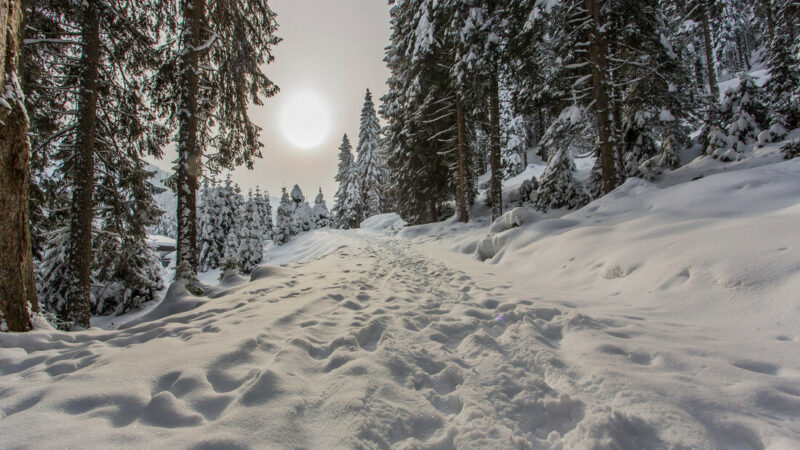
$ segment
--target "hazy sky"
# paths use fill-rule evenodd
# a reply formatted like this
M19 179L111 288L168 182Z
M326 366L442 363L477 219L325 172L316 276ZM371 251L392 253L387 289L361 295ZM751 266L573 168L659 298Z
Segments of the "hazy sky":
M333 204L333 196L337 187L334 179L338 162L337 155L343 132L347 133L354 147L357 143L360 114L366 88L372 90L377 109L381 96L386 92L385 82L389 74L383 61L384 51L389 39L389 8L386 0L270 0L270 6L278 14L279 34L284 40L274 49L275 61L265 67L265 74L282 89L278 95L265 101L265 105L251 108L251 118L262 128L261 139L265 146L262 150L263 158L256 160L254 170L239 167L233 174L233 179L241 185L244 193L258 185L269 190L272 196L279 196L281 186L300 185L309 202L313 202L318 187L322 187L329 209ZM280 112L295 91L313 91L328 105L331 123L328 134L319 146L305 150L296 148L285 139L280 127ZM175 153L156 164L168 170Z

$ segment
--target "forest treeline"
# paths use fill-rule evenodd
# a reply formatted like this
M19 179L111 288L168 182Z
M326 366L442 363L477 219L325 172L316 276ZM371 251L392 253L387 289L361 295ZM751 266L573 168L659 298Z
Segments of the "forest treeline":
M262 70L273 60L272 49L278 43L276 15L265 0L32 0L23 2L2 0L0 17L9 21L9 31L2 36L4 60L2 85L7 105L3 112L21 120L3 121L1 142L4 170L14 171L2 177L3 213L13 208L13 217L3 217L3 246L15 251L3 252L0 277L3 327L17 332L31 329L31 311L37 311L40 303L62 328L88 327L92 312L109 307L108 302L147 301L158 287L157 256L146 240L148 227L155 225L162 213L152 197L159 192L145 163L146 157L161 158L167 145L175 145L178 154L169 183L177 196L177 278L194 278L198 268L197 192L204 176L241 165L252 167L253 159L261 156L260 128L249 119L248 108L279 92Z
M393 207L411 224L435 220L454 199L458 216L465 222L479 190L478 176L490 172L486 196L494 219L503 212L502 179L518 174L526 165L527 150L533 149L548 164L545 173L524 186L538 209L577 207L612 190L630 176L650 178L678 165L681 152L689 147L722 160L740 159L752 146L780 140L799 123L800 2L793 0L691 0L687 1L591 0L400 0L391 2L391 41L385 61L392 72L380 112L388 123L383 134ZM574 157L596 156L591 178L585 183L573 179ZM762 88L748 74L757 67L769 70L770 78ZM739 80L721 99L719 82L734 78ZM797 152L796 143L786 150L788 156Z

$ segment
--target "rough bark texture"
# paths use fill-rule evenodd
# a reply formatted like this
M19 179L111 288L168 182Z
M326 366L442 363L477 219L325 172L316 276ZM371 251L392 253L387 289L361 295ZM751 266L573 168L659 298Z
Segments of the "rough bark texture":
M708 13L705 0L702 0L699 12L703 29L708 79L710 91L713 97L713 102L718 102L720 94L719 91L719 87L716 78L716 68L714 63L709 23Z
M199 52L193 49L200 47L202 34L202 19L205 12L205 0L183 0L182 11L184 19L183 48L185 52L182 58L181 77L181 101L182 105L179 121L179 126L177 180L177 216L178 220L177 261L178 265L186 269L191 268L191 273L176 272L176 278L190 277L197 273L196 214L196 197L201 171L201 159L202 153L199 147L199 108L198 104L199 82Z
M29 310L38 311L33 272L29 222L30 149L27 137L28 119L24 107L24 101L17 77L17 72L21 47L21 29L23 9L20 0L0 0L0 97L7 103L0 106L0 229L2 233L0 240L0 322L4 321L9 331L29 331L32 327Z
M465 120L463 106L460 96L457 96L456 102L457 120L458 147L459 163L458 195L459 221L466 223L469 221L469 215L466 192L467 188L467 154L465 134Z
M492 216L493 221L502 215L502 190L501 157L500 128L499 117L500 112L499 107L499 85L497 76L493 73L492 77L490 91L490 168L491 172L490 185L490 193Z
M614 147L610 114L610 102L608 93L606 55L607 49L605 40L599 30L602 25L600 11L603 2L595 0L584 0L584 7L591 25L592 34L590 38L590 55L593 85L594 108L596 116L599 141L599 154L601 165L603 181L603 190L604 194L611 192L616 186L616 173Z
M100 47L99 25L100 19L100 8L97 0L88 0L85 5L81 34L83 45L81 60L81 72L79 89L77 135L74 148L74 164L73 168L74 186L71 206L70 245L68 253L69 275L69 287L67 295L68 320L79 326L88 328L90 324L90 309L92 250L92 233L94 177L94 162L96 133Z

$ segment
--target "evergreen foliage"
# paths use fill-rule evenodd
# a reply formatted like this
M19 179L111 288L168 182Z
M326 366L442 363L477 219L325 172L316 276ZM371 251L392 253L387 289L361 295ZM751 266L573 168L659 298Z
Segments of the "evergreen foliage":
M361 115L359 138L356 165L359 179L361 183L361 202L363 206L360 212L359 221L382 212L381 208L383 195L383 188L386 176L384 167L383 154L380 147L380 127L370 91L367 89Z
M352 152L352 148L346 133L339 148L339 162L337 174L335 179L339 184L335 197L335 204L333 210L333 216L335 225L339 228L347 229L358 227L362 208L362 204L361 185L357 169Z
M262 260L263 256L263 233L260 213L259 215L258 204L253 197L251 191L249 198L244 207L242 225L239 246L239 266L242 273L248 274L252 272Z
M739 73L737 85L727 90L720 108L722 123L726 125L724 129L718 128L712 131L709 138L708 154L717 159L724 161L732 161L741 159L745 153L752 149L758 138L765 120L766 108L763 102L761 90L755 83L752 77L745 73Z
M276 213L275 226L273 232L273 242L277 245L282 245L288 242L294 234L293 203L290 199L285 187L283 187L280 202L277 208Z
M325 228L331 225L330 215L320 187L312 210L312 218L316 229L317 228Z
M567 147L557 150L548 161L547 167L540 180L540 184L535 202L535 208L545 212L549 210L562 208L573 209L581 207L588 203L588 197L583 187L573 176L575 169L574 162Z

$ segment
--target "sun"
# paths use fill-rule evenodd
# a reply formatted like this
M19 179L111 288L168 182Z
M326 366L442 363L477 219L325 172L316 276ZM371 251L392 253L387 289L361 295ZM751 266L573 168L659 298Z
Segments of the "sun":
M327 136L330 129L330 118L327 105L321 97L312 91L304 90L290 94L286 99L280 113L280 128L286 140L294 146L303 150L313 149L321 144Z

